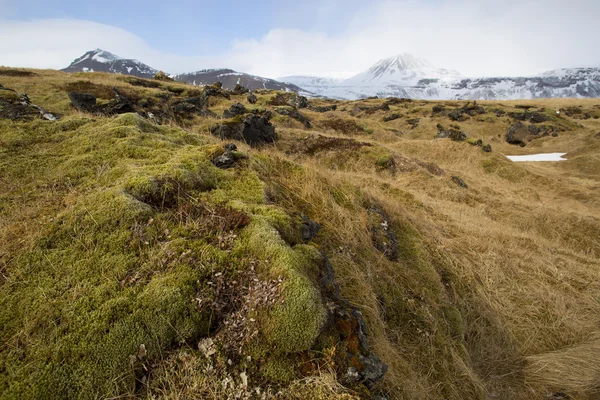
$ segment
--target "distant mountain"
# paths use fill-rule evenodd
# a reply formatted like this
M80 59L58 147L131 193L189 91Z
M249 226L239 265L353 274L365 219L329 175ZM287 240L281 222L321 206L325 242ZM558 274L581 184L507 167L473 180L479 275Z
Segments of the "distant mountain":
M319 95L330 88L336 86L344 80L342 79L330 78L326 78L310 76L287 76L276 79L279 81L292 84L300 87L312 93Z
M208 69L199 71L171 76L176 80L193 85L209 85L219 81L223 83L223 87L230 90L234 89L235 85L239 84L249 89L267 89L289 91L311 95L313 93L307 92L294 84L284 83L271 79L238 72L228 69ZM136 60L122 58L101 48L88 52L75 60L66 68L61 71L68 72L103 72L116 73L146 78L153 78L159 71Z
M173 76L175 80L198 86L212 84L218 81L222 83L224 88L232 90L237 83L251 90L258 89L266 89L287 91L296 92L303 92L303 89L293 84L286 83L271 79L234 71L230 69L207 69L190 73L186 73Z
M118 73L127 75L131 75L143 78L151 78L155 76L158 71L155 69L134 59L125 59L102 49L95 50L86 52L84 55L76 59L66 68L61 71L68 72L99 72Z
M518 99L581 97L600 97L600 68L561 69L547 72L538 76L526 77L463 78L457 71L437 68L425 60L406 54L381 60L366 71L346 80L333 84L326 81L320 86L318 77L310 77L310 82L316 82L318 87L312 87L311 91L325 97L344 99L358 99L372 96L387 97L399 97L423 99L505 100Z

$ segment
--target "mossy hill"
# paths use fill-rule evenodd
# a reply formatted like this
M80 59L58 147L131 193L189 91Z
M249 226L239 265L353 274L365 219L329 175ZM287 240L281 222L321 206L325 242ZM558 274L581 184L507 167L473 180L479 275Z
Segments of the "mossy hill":
M289 92L225 90L217 85L200 88L176 82L110 75L2 68L0 76L0 399L192 398L373 399L596 399L600 388L600 100L541 100L510 102L431 102L401 99L367 99L356 101L307 100ZM504 155L565 152L568 162L512 164ZM68 94L73 92L90 94L75 109Z

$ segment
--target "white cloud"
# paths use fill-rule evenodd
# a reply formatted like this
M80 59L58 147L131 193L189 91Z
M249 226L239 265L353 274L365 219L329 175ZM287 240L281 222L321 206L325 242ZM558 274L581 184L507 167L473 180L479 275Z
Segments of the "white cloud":
M431 0L427 1L405 0L372 2L350 14L346 9L343 20L331 21L343 29L335 34L323 32L323 14L333 19L334 9L344 2L330 0L321 9L314 30L286 29L285 22L259 39L241 38L232 42L230 47L210 57L168 54L154 49L141 38L123 29L87 21L75 20L0 21L0 65L46 68L61 68L86 51L98 47L126 57L136 58L156 68L172 72L185 72L204 68L227 67L259 75L274 77L296 74L334 76L346 76L362 71L380 59L405 51L427 59L437 66L457 70L468 76L516 75L537 73L551 68L600 65L600 53L596 52L594 40L600 35L600 24L596 24L600 11L600 4L595 0L503 0Z

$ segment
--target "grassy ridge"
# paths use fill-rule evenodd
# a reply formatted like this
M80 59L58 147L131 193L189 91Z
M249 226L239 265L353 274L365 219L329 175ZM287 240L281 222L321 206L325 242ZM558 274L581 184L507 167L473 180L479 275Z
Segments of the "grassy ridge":
M0 84L29 95L32 102L63 116L59 121L0 121L0 398L87 398L128 396L173 398L259 396L256 391L281 398L343 398L362 397L471 399L492 397L534 400L549 393L563 392L575 399L593 399L599 394L600 236L600 123L594 118L584 120L556 114L555 109L581 106L594 114L600 107L598 100L538 100L514 102L481 102L487 112L457 123L468 136L493 146L492 154L468 143L435 138L437 124L454 124L444 115L432 115L433 106L459 107L463 102L402 102L374 112L385 100L336 102L337 110L324 113L303 109L313 128L280 114L273 117L279 139L275 144L257 150L236 142L243 157L232 170L220 170L210 162L224 151L221 142L207 132L221 118L197 117L177 124L157 125L135 114L101 118L77 112L70 107L66 91L82 87L105 100L112 86L139 102L157 101L167 94L193 96L198 88L173 82L150 88L132 86L126 78L104 74L66 74L53 71L32 71L36 76L9 76L0 72ZM364 313L372 349L390 367L384 379L372 388L344 383L339 357L352 342L333 342L322 336L326 313L316 274L323 252L329 257L343 296ZM537 138L521 149L503 141L512 119L495 111L517 112L524 103L543 108L551 123L564 129L558 137ZM514 164L502 155L567 151L567 163ZM394 236L397 258L391 261L381 249L381 220L372 212L379 209ZM318 235L306 244L301 238L302 213L323 226ZM246 97L210 97L210 110L218 114ZM270 109L274 93L263 91L253 109ZM449 178L458 174L469 187L461 188ZM404 117L383 123L384 114L400 113ZM210 338L214 351L209 357L203 344ZM327 100L311 100L313 106L331 105ZM406 120L421 118L415 128Z

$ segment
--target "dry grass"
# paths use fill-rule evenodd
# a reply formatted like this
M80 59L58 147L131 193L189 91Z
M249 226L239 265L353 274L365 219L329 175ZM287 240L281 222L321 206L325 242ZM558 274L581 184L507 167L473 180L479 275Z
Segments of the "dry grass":
M316 128L308 133L283 117L274 120L281 138L279 145L256 151L240 145L255 161L250 165L266 184L269 200L291 212L302 212L324 226L315 242L329 255L344 297L361 310L366 318L373 349L389 366L388 374L374 391L392 398L419 399L540 399L555 393L565 393L573 399L596 399L600 394L600 149L599 120L577 120L562 116L555 122L569 128L558 137L539 138L521 149L503 141L512 118L487 113L457 124L470 136L493 145L493 153L483 153L480 148L435 137L437 122L447 126L454 122L443 116L430 117L433 105L446 104L449 110L465 102L413 102L390 105L391 110L405 117L383 124L380 113L350 117L354 102L338 102L338 111L325 113L303 110ZM226 377L198 374L206 362L184 352L163 360L148 388L160 398L222 398L233 394L217 384ZM65 93L40 84L44 79L59 88L88 78L97 85L133 87L125 82L105 74L68 75L52 71L34 71L38 76L0 75L1 84L29 94L33 101L53 111L71 113ZM9 205L1 219L0 271L14 252L29 245L36 235L36 224L42 212L52 216L56 200L48 190L40 199L24 196L20 202L31 206ZM386 212L400 237L400 261L390 262L370 243L367 208L376 205ZM323 390L325 399L351 395L333 380L329 370L317 377L295 381L283 397ZM578 106L593 108L600 105L600 99L542 99L510 102L480 102L485 107L514 111L522 103L549 110ZM445 173L439 176L423 168L381 172L376 167L377 156L413 159L438 165ZM313 153L286 150L302 147L307 134L356 139L370 146L341 145ZM507 154L528 154L540 152L566 152L569 162L540 164L513 164L503 156ZM241 98L216 99L210 108L219 113ZM211 120L195 120L189 130L203 136ZM450 176L458 175L470 186L467 190L452 183ZM411 129L405 119L422 118L417 128ZM265 107L270 95L260 95L258 104ZM135 88L140 95L161 90ZM371 106L381 104L382 99L360 102ZM64 203L77 193L59 194ZM21 236L20 242L10 239L7 232ZM9 191L18 190L8 179ZM313 104L326 105L328 101L318 100Z

